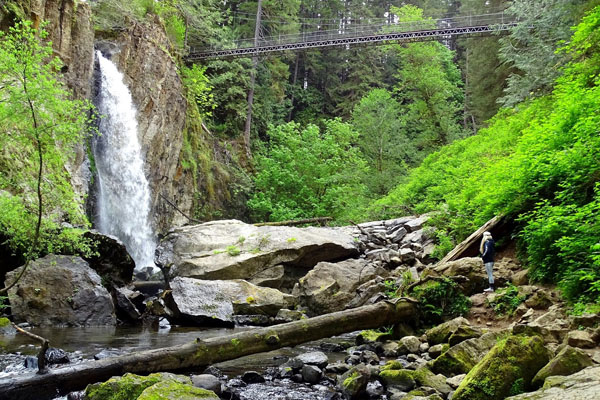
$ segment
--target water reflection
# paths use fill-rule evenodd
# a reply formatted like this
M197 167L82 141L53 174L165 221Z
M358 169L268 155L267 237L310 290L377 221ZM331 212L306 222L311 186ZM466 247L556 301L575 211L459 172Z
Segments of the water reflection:
M50 341L50 346L60 348L70 353L77 352L84 358L91 358L102 350L108 348L119 349L122 353L172 346L192 341L198 338L204 339L217 336L230 334L253 328L241 327L231 329L227 328L213 328L179 327L174 326L170 329L164 329L158 330L140 327L58 327L33 328L31 332L46 338ZM18 334L13 336L4 337L0 349L0 358L3 354L19 352L26 355L36 355L39 346L29 338L23 335Z

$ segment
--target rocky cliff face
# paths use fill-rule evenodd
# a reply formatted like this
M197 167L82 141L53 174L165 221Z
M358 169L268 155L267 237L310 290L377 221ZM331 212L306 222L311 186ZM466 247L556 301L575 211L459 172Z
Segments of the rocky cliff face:
M30 16L35 26L39 26L44 22L48 23L44 28L48 33L48 40L52 42L52 46L55 53L62 61L64 65L62 70L66 84L73 92L76 99L90 99L94 54L93 56L94 33L91 9L88 4L71 0L32 0L30 4ZM89 190L89 170L84 143L73 148L74 157L67 168L71 174L73 186L78 194L85 198Z
M113 60L124 75L138 112L139 135L145 160L145 172L151 186L153 225L159 231L164 231L173 226L188 221L162 198L161 194L185 212L189 212L193 202L192 194L194 185L191 176L183 171L179 158L182 146L187 104L183 94L183 85L177 71L177 66L169 53L170 43L158 18L143 24L132 21L129 27L121 31L109 33L110 38L98 38L94 31L91 8L88 3L75 0L33 0L26 6L17 1L9 1L0 8L0 28L6 29L20 18L31 18L36 27L46 22L45 28L55 53L64 63L63 71L65 81L77 99L92 99L94 64L94 48L101 42L100 48L110 48ZM74 159L67 167L72 176L72 181L76 192L84 198L89 194L90 170L84 143L73 149Z
M152 194L152 212L155 228L163 231L183 218L159 196L163 195L171 201L180 204L191 197L182 181L185 177L179 166L179 158L183 141L183 133L187 104L183 94L183 84L177 72L177 66L168 51L170 43L158 19L145 24L134 23L114 39L109 40L117 45L113 52L111 59L125 76L125 82L131 92L133 100L137 108L137 116L139 128L139 135L145 160L145 173L148 178Z

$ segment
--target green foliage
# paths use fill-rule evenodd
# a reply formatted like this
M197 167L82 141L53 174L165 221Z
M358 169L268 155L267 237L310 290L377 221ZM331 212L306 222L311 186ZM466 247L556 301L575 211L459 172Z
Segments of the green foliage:
M461 73L453 62L454 53L438 42L427 42L392 46L393 51L398 55L399 67L396 76L398 82L395 88L395 94L405 113L405 135L410 139L417 150L423 151L422 156L465 135L459 122L462 118L463 98ZM431 20L422 17L422 10L412 6L408 5L400 8L392 7L392 12L396 14L400 21L412 21L420 19L426 23Z
M8 33L0 32L0 85L3 89L0 95L0 126L3 132L0 137L0 228L10 247L17 253L24 254L30 251L30 257L49 252L89 252L89 243L80 236L81 230L61 227L60 222L65 221L85 227L88 223L81 206L81 200L75 195L65 165L72 151L64 151L84 139L88 121L86 116L91 106L88 102L71 100L72 95L59 79L60 60L52 55L51 45L40 43L48 35L44 31L33 28L29 22L23 22L10 29ZM40 212L42 217L38 247L31 249Z
M600 70L600 8L595 8L576 29L571 44L564 50L573 56L573 61L565 67L552 94L521 105L515 110L505 110L497 115L488 127L475 136L457 142L426 158L421 166L412 171L406 183L399 186L377 204L383 211L409 209L414 212L437 211L433 224L443 228L438 231L457 243L494 215L503 214L518 221L520 228L519 239L530 267L531 276L538 280L557 282L568 300L596 303L600 293L597 283L600 277L596 245L600 243L599 194L598 183L600 176L600 137L597 132L600 121L600 83L597 77Z
M507 287L503 289L497 291L497 293L490 304L498 315L505 315L512 316L518 307L525 299L525 295L520 295L517 287L509 283Z
M435 282L429 285L418 286L413 289L413 294L420 303L420 308L423 321L426 325L441 323L446 318L461 316L467 313L471 305L470 301L459 289L458 285L452 280L446 278L439 282Z
M361 99L352 112L352 124L359 133L359 146L369 165L370 169L364 180L370 192L376 195L383 195L398 183L400 178L407 173L407 165L413 164L417 155L415 146L407 137L403 129L404 123L401 106L386 89L374 89Z
M364 189L359 178L366 168L366 164L355 144L358 136L351 126L338 120L325 121L325 128L322 133L316 125L309 125L302 130L296 122L269 128L270 144L261 151L256 158L255 192L248 202L248 206L254 213L257 220L279 221L284 220L329 216L341 221L346 219L359 208Z
M188 98L188 102L194 102L197 106L201 116L205 116L210 115L210 111L216 107L211 91L213 90L205 73L207 67L202 67L197 64L193 64L191 68L184 66L181 67L181 72L183 83L186 89Z
M237 246L233 245L229 245L231 246L227 246L226 251L230 256L237 256L241 254L241 251Z

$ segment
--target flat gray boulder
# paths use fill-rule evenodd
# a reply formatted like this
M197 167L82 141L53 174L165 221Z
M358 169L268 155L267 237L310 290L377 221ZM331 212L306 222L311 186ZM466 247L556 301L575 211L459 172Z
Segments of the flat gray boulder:
M167 303L170 309L174 312L175 318L183 322L189 322L202 325L233 325L233 315L259 315L276 316L280 309L293 307L294 300L292 296L284 294L276 289L260 287L243 280L217 281L177 277L170 282L172 291Z
M600 398L600 385L597 383L600 382L600 366L593 366L568 376L557 376L547 378L543 388L537 391L506 398L508 400L553 400L588 399L596 399Z
M277 226L254 226L236 220L210 221L199 225L175 228L163 239L157 250L157 261L166 266L170 266L170 277L186 277L211 280L252 279L267 270L283 264L304 269L304 273L319 262L348 258L359 254L352 235L341 229L308 227L304 228Z
M89 326L116 325L115 311L112 299L107 289L102 286L100 276L81 258L74 256L66 256L48 255L30 263L28 269L16 286L7 291L15 321L20 322L24 321L37 326L54 326L58 325L75 326ZM23 267L21 267L6 274L5 284L12 283Z

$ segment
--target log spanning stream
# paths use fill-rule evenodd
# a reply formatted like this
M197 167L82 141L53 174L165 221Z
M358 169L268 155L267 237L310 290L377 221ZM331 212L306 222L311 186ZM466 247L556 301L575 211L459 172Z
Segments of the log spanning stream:
M88 361L55 369L43 374L14 375L0 379L0 399L34 399L38 400L49 399L76 390L82 390L87 384L106 380L115 375L122 375L128 372L143 374L162 371L183 371L196 370L201 371L202 367L255 354L268 352L287 347L363 329L370 329L411 320L415 317L416 311L414 304L404 301L394 302L380 302L375 304L264 328L257 328L230 334L218 333L211 337L203 337L196 333L194 340L164 348L156 348L152 345L152 349L132 352L117 356L94 361Z

